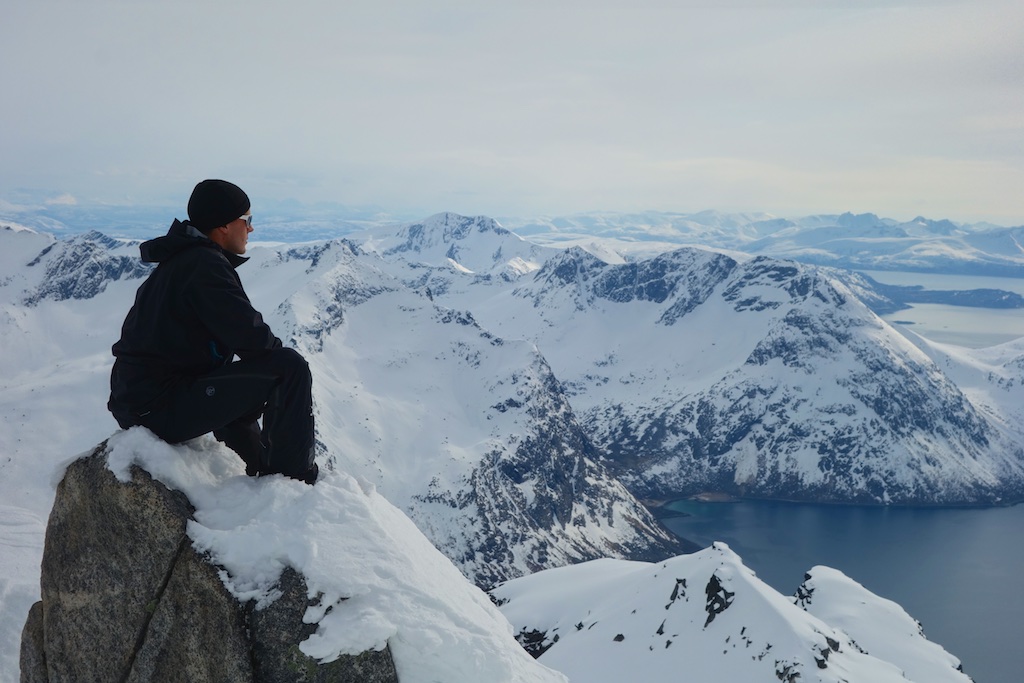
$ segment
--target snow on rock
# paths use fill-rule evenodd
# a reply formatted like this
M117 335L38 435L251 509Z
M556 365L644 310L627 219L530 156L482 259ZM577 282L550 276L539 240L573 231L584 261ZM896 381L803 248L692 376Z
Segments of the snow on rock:
M485 216L467 217L452 213L441 213L420 222L400 227L396 232L378 231L363 240L363 247L388 259L398 257L414 262L421 262L435 266L444 266L466 274L497 275L512 279L525 272L530 272L539 268L539 262L551 251L530 243L503 227L494 220Z
M934 342L910 333L909 338L961 389L989 420L1011 434L1018 443L1024 443L1024 339L1019 339L988 348L972 349Z
M272 588L286 565L304 575L311 595L324 594L318 606L308 609L305 620L318 625L316 633L299 646L303 652L322 661L389 645L402 683L557 682L565 678L537 663L515 642L508 624L483 593L467 581L454 566L429 543L406 516L380 496L371 485L340 472L324 472L314 487L278 475L256 479L245 476L241 461L230 451L207 436L176 447L164 443L140 427L110 437L108 467L123 481L130 479L129 467L136 463L170 488L184 492L197 510L187 530L196 550L209 553L212 561L226 569L223 579L229 590L241 600L273 601ZM332 610L341 600L347 601L344 610Z
M111 281L140 279L148 275L153 266L140 260L137 243L108 237L96 231L92 231L50 244L26 265L30 268L38 268L44 271L38 288L26 296L25 303L30 306L37 304L42 300L90 299L103 291Z
M863 601L865 607L839 624L805 611L758 579L725 544L717 543L704 551L654 564L607 559L545 571L505 583L491 592L527 647L547 665L568 675L571 680L592 683L616 683L626 680L685 680L697 683L713 683L780 680L786 683L970 683L970 679L955 669L956 660L938 646L927 642L917 628L908 633L886 621L893 616L888 603L848 581L819 586L822 604L840 605ZM892 639L889 647L871 651L854 635L876 630Z
M961 672L960 661L937 644L927 640L920 624L896 603L877 596L838 570L823 566L816 566L808 572L794 599L795 604L814 616L844 632L864 652L893 663L903 669L908 680L941 683L965 683L969 679Z

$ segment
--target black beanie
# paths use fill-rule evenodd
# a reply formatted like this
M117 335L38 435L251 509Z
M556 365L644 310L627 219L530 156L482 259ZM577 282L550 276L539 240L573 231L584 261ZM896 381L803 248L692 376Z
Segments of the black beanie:
M197 184L189 200L187 209L191 224L205 233L238 219L250 209L250 200L241 188L225 180L209 179Z

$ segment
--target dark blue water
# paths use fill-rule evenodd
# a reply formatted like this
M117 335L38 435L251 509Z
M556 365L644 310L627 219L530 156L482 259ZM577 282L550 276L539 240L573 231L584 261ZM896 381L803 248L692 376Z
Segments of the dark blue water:
M1021 683L1024 674L1024 505L989 509L923 509L817 505L768 502L706 503L675 501L666 507L690 515L662 520L679 535L704 546L716 540L726 542L761 579L784 594L793 595L805 571L818 564L835 567L876 594L895 601L922 624L927 637L961 659L964 671L980 683Z

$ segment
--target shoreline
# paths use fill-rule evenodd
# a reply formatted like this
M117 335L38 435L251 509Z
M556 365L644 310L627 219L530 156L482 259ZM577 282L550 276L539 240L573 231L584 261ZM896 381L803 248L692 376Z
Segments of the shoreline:
M668 498L644 498L639 501L659 518L670 518L690 515L689 513L665 509L669 504L680 501L704 503L775 503L799 505L903 509L923 509L927 510L944 509L979 509L1008 508L1024 504L1024 500L1018 500L983 503L885 503L875 502L807 500L776 498L743 497L723 492L708 491Z
M733 503L742 502L746 500L724 492L701 492L689 496L660 499L640 499L641 503L646 507L659 519L665 519L691 516L690 513L675 510L667 509L668 504L679 501L690 501L704 503Z

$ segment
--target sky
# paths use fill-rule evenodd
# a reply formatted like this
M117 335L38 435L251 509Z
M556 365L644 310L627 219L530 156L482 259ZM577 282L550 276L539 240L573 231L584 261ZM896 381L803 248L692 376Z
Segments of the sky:
M917 216L1021 226L1024 216L1024 2L997 0L943 1L729 0L523 0L519 2L386 0L196 1L5 0L0 9L0 202L31 197L66 203L184 205L196 181L212 176L241 184L254 201L332 202L421 217L442 211L498 216L539 216L591 211L761 211L784 217L853 211L906 220Z

